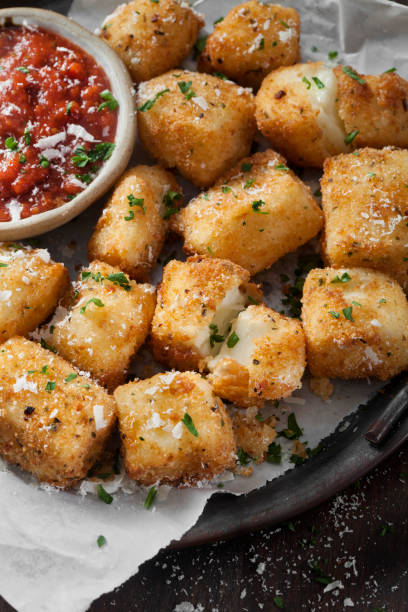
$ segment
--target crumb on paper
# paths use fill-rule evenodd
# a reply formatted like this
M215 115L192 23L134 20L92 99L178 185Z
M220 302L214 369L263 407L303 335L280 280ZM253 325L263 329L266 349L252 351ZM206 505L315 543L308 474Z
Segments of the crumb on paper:
M334 386L328 378L311 378L309 382L309 387L311 392L325 401L329 399L333 393L334 389Z

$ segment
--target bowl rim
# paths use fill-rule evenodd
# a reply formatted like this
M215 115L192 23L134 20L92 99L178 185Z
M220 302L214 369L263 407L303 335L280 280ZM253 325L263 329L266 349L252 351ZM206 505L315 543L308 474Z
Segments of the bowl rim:
M93 182L89 185L72 200L54 209L36 214L20 220L0 222L0 240L10 240L32 237L54 229L73 219L106 193L125 170L133 151L137 133L136 106L132 80L121 58L111 49L107 43L74 21L57 12L43 9L24 7L9 7L0 10L0 27L4 25L7 19L15 20L16 25L23 25L27 22L52 31L65 37L92 57L97 64L103 69L110 83L112 93L119 102L118 119L114 141L116 145L111 157L104 163Z

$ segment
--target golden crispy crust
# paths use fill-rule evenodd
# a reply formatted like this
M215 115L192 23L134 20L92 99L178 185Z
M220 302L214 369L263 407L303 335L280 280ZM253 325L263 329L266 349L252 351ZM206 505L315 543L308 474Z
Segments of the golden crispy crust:
M274 416L268 418L260 421L255 417L259 416L257 408L253 407L244 411L237 409L232 409L230 412L236 440L237 448L241 449L251 457L255 463L260 463L266 459L268 448L276 437L275 424L276 426L276 420Z
M405 296L398 283L382 273L363 268L313 269L308 275L304 286L302 316L303 326L306 338L308 363L312 376L319 377L351 379L373 376L385 380L408 368L408 304Z
M322 225L322 213L309 188L291 171L287 168L286 160L271 149L242 160L218 180L216 184L205 193L195 198L171 220L171 228L184 236L184 250L189 253L199 253L228 259L248 269L250 273L254 274L270 266L281 257L309 240L318 233Z
M395 73L388 73L377 76L367 75L360 75L354 71L363 82L362 83L344 73L342 65L334 69L338 82L338 112L345 125L345 129L348 134L358 131L352 143L354 147L367 146L380 148L387 145L394 145L402 147L408 147L408 82Z
M186 262L173 260L164 267L163 278L158 290L157 304L152 323L151 342L154 356L159 361L167 365L181 369L194 369L199 368L203 359L207 356L210 349L208 341L212 332L208 325L213 323L217 311L228 293L236 291L238 300L242 292L242 309L248 296L257 301L261 300L261 293L257 286L249 282L249 272L229 261L206 257L195 256L188 258ZM221 328L218 333L224 333Z
M354 154L342 155L326 160L321 184L322 190L322 202L325 219L325 229L322 244L325 260L329 265L340 266L367 267L379 270L397 279L404 289L408 291L408 191L407 187L408 167L408 151L389 147L382 150L368 148L359 150Z
M221 400L215 396L209 384L199 374L191 372L167 372L146 380L130 383L117 389L114 395L117 402L123 454L126 471L130 477L145 485L151 485L159 482L175 485L190 486L201 480L209 480L226 469L233 468L235 461L235 444L231 421ZM198 435L196 436L183 423L189 416Z
M240 158L248 154L256 128L254 113L255 108L253 96L251 92L232 83L212 76L183 70L174 70L141 84L138 91L138 126L140 138L147 151L165 167L176 167L182 175L198 186L208 186L213 183ZM155 102L149 109L144 106L150 102Z
M8 461L35 475L41 480L60 487L70 488L85 476L99 456L116 420L114 400L88 377L81 375L68 363L58 356L34 343L16 336L4 344L0 353L0 455Z
M174 0L162 0L155 2L148 0L134 0L126 4L121 4L114 12L105 19L100 35L120 56L125 63L133 79L137 83L154 77L180 64L189 54L197 37L199 31L204 24L203 18L186 4Z
M124 381L131 359L146 339L155 307L155 288L148 284L139 284L124 277L125 282L121 284L108 278L112 275L123 274L120 269L95 260L86 268L81 271L77 281L65 297L54 318L44 331L47 342L56 348L58 353L81 369L90 372L97 381L112 390Z
M262 406L264 401L278 399L289 396L295 389L301 387L301 381L306 364L305 355L305 340L301 325L297 320L288 318L263 305L249 307L239 315L232 328L239 339L235 345L228 347L228 342L223 345L217 357L207 363L211 372L210 379L216 394L241 406Z
M120 178L113 191L90 239L88 246L89 260L97 259L118 267L136 280L146 281L160 253L168 227L168 221L166 217L173 208L181 206L182 200L182 190L172 174L157 166L152 167L140 165L130 169ZM166 206L164 198L168 192L179 193L180 197L174 200L171 206Z
M267 74L280 66L285 66L293 64L300 59L299 41L300 37L300 20L298 12L294 9L271 4L263 4L255 0L250 0L233 8L215 28L213 33L208 37L205 48L199 58L198 65L199 69L206 72L220 71L228 77L244 86L258 88Z
M14 243L0 243L0 343L15 335L25 335L32 331L51 314L69 284L69 273L63 264L53 262L50 258L47 250L41 249L35 249Z

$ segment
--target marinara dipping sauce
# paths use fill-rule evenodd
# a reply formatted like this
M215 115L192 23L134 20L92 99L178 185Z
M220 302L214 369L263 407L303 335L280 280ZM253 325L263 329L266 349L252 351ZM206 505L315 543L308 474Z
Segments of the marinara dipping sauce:
M29 26L5 26L0 28L0 222L20 219L55 208L71 200L93 180L104 162L113 152L119 105L110 92L110 83L104 71L86 52L62 37L48 30Z

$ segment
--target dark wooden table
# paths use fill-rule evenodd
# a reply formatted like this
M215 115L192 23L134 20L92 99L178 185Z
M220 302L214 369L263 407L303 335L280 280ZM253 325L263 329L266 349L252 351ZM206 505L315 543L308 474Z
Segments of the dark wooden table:
M280 600L276 596L280 597L287 612L334 610L356 612L371 611L408 612L408 444L371 474L339 495L289 523L229 541L180 551L164 551L142 566L137 574L113 593L105 595L93 604L91 612L131 611L150 612L227 612L279 610ZM324 593L325 585L333 579L341 581L343 587ZM11 612L12 608L0 599L0 612Z

